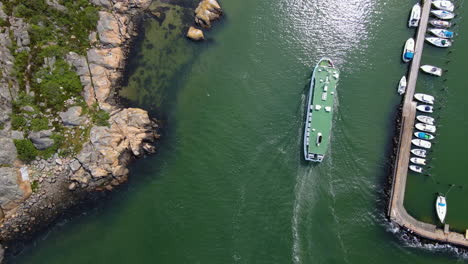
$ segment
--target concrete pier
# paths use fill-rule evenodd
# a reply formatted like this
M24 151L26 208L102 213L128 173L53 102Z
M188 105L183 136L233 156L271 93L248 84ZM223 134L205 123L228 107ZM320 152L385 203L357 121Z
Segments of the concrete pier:
M463 234L448 231L450 230L447 224L444 229L437 228L437 226L419 221L409 215L404 207L404 200L410 155L412 137L415 120L417 103L413 101L420 65L431 6L431 0L422 0L422 14L415 41L415 54L410 66L408 77L408 83L402 109L401 123L401 127L397 145L397 153L393 171L393 181L388 213L390 220L420 236L429 239L441 242L449 243L460 246L468 247L468 241ZM434 204L435 211L435 201L427 201Z

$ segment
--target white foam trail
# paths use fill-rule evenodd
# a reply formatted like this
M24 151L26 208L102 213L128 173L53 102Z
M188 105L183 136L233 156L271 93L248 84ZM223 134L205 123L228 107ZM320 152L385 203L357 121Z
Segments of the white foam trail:
M304 173L299 173L296 184L295 189L295 196L293 212L292 221L292 232L293 240L292 255L292 259L293 263L297 264L302 263L301 258L301 241L299 232L301 209L301 203L303 199L303 195L305 187L305 183L307 178L308 171Z

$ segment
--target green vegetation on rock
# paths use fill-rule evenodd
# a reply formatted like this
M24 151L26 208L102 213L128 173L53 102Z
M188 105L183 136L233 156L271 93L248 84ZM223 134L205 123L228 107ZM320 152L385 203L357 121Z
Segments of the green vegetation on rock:
M34 146L32 142L28 139L22 139L20 140L16 139L15 138L14 143L16 147L18 155L18 158L23 161L28 162L34 160L38 153L38 151Z
M92 122L100 126L108 126L109 114L97 107L88 108L81 94L82 86L78 75L65 60L65 55L70 52L75 52L82 55L86 55L86 50L90 48L89 35L96 27L99 18L98 13L99 8L93 5L87 0L78 0L74 1L60 0L47 2L43 0L25 1L19 0L2 1L4 10L7 15L23 18L28 25L27 29L30 40L28 47L18 47L16 41L12 41L11 52L14 57L14 73L20 87L20 92L17 98L13 103L13 111L11 115L12 129L22 131L26 134L43 130L54 129L53 139L54 145L44 150L37 150L29 139L15 141L20 159L27 162L32 160L37 156L48 158L58 151L61 156L76 155L82 148L82 143L88 140L91 123L74 127L65 127L62 123L58 112L65 112L70 106L82 106L82 115L87 115ZM10 38L14 40L13 31L10 29ZM10 23L1 21L1 25Z

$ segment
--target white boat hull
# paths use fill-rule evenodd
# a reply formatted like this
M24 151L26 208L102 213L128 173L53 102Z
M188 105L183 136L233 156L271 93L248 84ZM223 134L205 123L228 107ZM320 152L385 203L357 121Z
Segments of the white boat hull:
M409 168L410 170L418 173L422 173L423 171L422 167L415 165L410 165Z
M435 27L440 28L448 28L452 26L452 24L450 22L442 20L433 19L429 21L430 24Z
M431 147L431 143L429 141L418 139L413 139L412 142L412 144L418 147L421 147L426 149L430 149Z
M451 1L443 0L436 0L431 3L438 9L447 11L452 12L454 11L454 5Z
M410 16L408 23L408 27L418 27L421 15L421 5L418 3L416 3L413 7L411 11Z
M404 94L406 90L407 84L406 76L403 76L400 80L398 87L398 94L402 95L403 94Z
M405 44L402 55L402 59L404 62L408 62L411 61L414 55L415 47L415 43L413 38L409 38L405 43Z
M427 30L434 35L440 38L443 38L448 39L453 38L454 34L452 31L449 31L445 29L432 28L432 29Z
M424 149L413 149L412 148L411 153L419 157L425 158L427 155L427 151Z
M453 19L455 16L455 14L445 10L432 10L431 13L435 16L440 19L446 20Z
M436 211L440 221L442 222L440 223L444 223L447 211L447 205L446 198L443 196L438 196L436 200Z
M443 48L447 48L451 46L452 44L453 43L449 40L436 37L427 37L426 40L427 41L433 45L439 47Z
M419 115L415 118L419 121L426 124L430 125L434 125L435 121L434 118L427 116L423 115Z
M434 97L430 95L420 93L416 93L415 95L414 93L414 98L419 101L423 103L430 104L431 106L434 102Z
M426 165L426 160L421 158L412 157L411 159L410 157L410 161L414 164L419 165Z
M431 134L424 132L414 132L414 136L417 138L423 139L426 140L433 140L435 137ZM420 133L424 133L424 135L422 135L422 137L418 134Z
M422 123L417 123L415 126L418 130L426 132L434 133L436 131L436 127L435 126Z
M418 105L417 108L417 110L422 112L429 113L433 113L433 106L427 105Z
M442 76L442 69L431 65L424 65L420 67L422 71L431 75L438 76L438 77Z

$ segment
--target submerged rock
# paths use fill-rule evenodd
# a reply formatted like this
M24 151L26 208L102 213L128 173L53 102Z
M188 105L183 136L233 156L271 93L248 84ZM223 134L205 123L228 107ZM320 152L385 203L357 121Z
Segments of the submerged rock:
M204 38L204 36L203 31L192 26L191 26L188 31L187 33L187 37L191 39L196 41L203 40Z
M211 26L211 22L219 18L222 14L222 10L219 4L216 0L202 0L199 4L195 11L195 22L199 25L206 28L210 28Z

